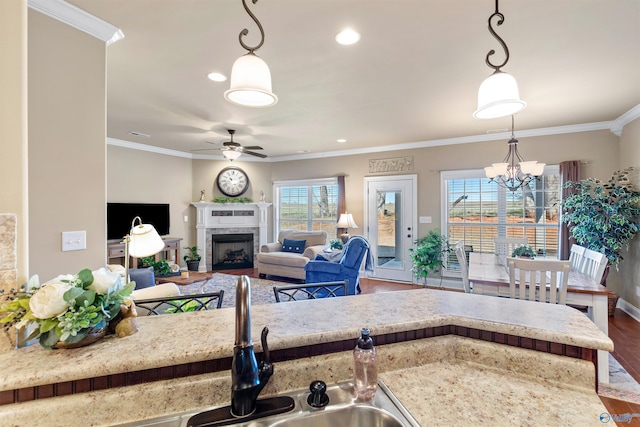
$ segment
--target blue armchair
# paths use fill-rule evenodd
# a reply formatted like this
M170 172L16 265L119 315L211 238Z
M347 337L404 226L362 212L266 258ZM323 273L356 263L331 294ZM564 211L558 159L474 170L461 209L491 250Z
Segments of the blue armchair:
M366 262L366 269L369 270L372 266L372 260L369 252L370 246L366 239L360 236L354 236L349 239L342 252L337 254L340 258L332 261L331 256L325 256L319 253L314 260L309 261L305 267L306 277L305 283L313 283L328 282L348 280L347 295L354 295L361 292L359 284L359 277L360 267L365 256L369 255Z

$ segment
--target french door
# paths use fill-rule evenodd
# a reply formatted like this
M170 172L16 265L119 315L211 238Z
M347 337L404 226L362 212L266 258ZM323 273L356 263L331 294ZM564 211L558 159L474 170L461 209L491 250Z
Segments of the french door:
M371 244L375 263L375 274L372 278L409 282L413 281L409 251L416 237L417 223L417 175L403 175L401 176L365 177L365 198L366 202L365 217L365 228L368 240Z

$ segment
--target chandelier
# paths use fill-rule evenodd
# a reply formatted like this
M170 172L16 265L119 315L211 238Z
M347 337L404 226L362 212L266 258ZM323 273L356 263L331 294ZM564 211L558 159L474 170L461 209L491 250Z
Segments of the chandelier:
M239 35L239 41L241 46L249 52L236 60L233 65L230 81L230 89L224 93L224 97L230 102L237 105L253 107L266 107L276 104L278 100L277 96L272 92L271 80L271 76L269 68L265 61L258 57L254 52L260 48L264 42L264 31L261 24L252 12L248 8L245 0L241 0L245 10L257 25L261 35L261 41L254 47L249 46L243 42L243 36L247 36L248 32L246 28L241 31ZM258 0L251 0L255 4Z
M515 137L514 132L514 117L512 114L512 133L511 138L508 142L508 152L502 163L495 163L490 166L484 168L486 176L491 182L495 182L499 185L513 192L526 185L544 173L545 164L534 161L524 161L518 151L518 141Z
M517 83L514 77L500 70L508 62L510 54L507 45L497 34L492 26L492 21L497 17L496 25L501 26L504 21L504 15L499 12L498 0L495 0L495 12L488 18L488 28L493 37L498 41L504 50L505 54L505 58L502 63L496 65L491 62L490 57L495 54L495 50L491 50L486 54L485 62L490 68L494 69L494 73L483 81L478 92L478 109L473 113L473 117L479 119L489 119L503 117L515 114L523 110L527 106L526 102L520 99Z

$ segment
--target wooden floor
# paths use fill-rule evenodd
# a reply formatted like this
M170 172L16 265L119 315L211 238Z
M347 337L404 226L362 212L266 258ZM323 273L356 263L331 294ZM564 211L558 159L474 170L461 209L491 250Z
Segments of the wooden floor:
M634 379L640 383L640 323L619 309L615 309L615 315L609 318L609 335L614 343L615 349L612 354L616 359ZM360 283L363 294L413 289L422 289L419 286L373 279L361 278ZM601 397L602 401L610 414L640 414L640 405L629 403L625 401ZM258 278L257 269L222 270L225 274L246 275L252 278ZM623 425L640 426L640 417L634 417L629 424L625 423ZM283 282L289 280L277 278Z

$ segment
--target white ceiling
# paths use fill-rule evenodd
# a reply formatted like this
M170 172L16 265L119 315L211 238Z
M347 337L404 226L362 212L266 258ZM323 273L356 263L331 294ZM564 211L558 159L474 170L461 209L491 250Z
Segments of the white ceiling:
M235 141L245 145L261 145L270 159L298 158L303 150L311 157L344 150L375 150L407 143L440 144L451 138L472 137L479 140L491 130L510 128L510 118L474 120L479 84L493 72L483 61L489 49L496 49L496 63L504 57L499 44L488 32L487 21L496 4L491 0L261 0L248 6L262 23L266 35L264 45L256 52L271 68L273 90L280 99L276 106L256 109L232 105L222 97L230 82L214 83L205 76L214 70L229 75L233 61L246 52L237 42L241 29L248 28L247 44L257 44L260 32L237 0L67 0L74 5L120 28L126 38L107 47L107 135L111 138L194 154L192 150L218 147L228 139L226 128L236 129ZM527 108L516 116L516 131L609 122L640 104L640 0L504 0L499 4L506 21L496 30L509 46L511 58L503 70L515 76ZM362 40L354 46L340 46L334 40L335 34L348 25L361 32ZM131 131L149 134L151 138L132 137ZM201 152L219 156L218 151Z

